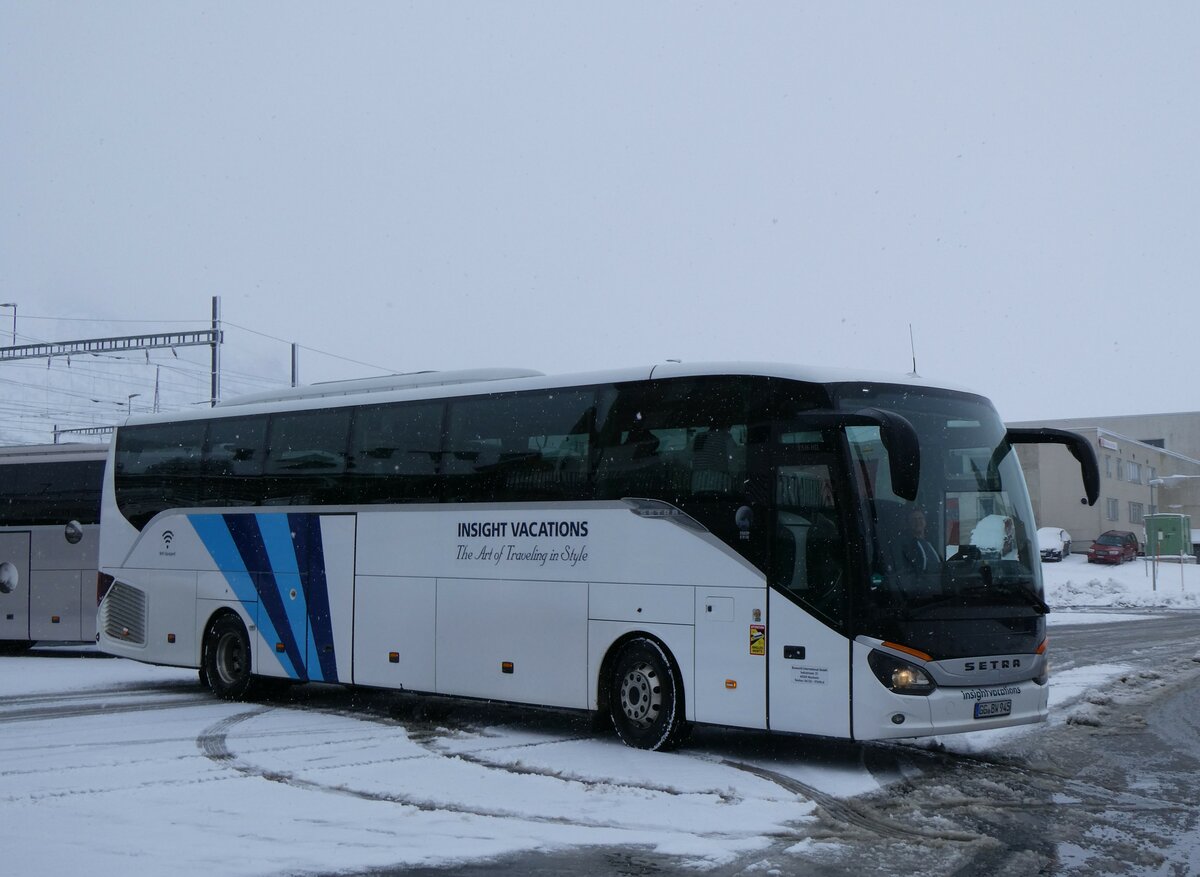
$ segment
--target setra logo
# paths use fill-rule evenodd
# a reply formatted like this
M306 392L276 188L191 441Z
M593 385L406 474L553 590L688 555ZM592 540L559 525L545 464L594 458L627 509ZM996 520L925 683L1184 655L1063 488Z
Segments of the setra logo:
M1003 659L999 660L990 660L970 661L964 662L963 669L967 672L983 672L991 670L1012 669L1016 669L1022 667L1020 659Z

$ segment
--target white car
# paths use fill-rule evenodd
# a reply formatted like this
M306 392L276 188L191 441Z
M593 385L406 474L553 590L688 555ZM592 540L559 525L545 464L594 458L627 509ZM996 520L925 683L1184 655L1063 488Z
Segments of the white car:
M1042 561L1061 561L1070 554L1071 544L1071 536L1065 529L1051 527L1042 527L1037 530L1038 545Z
M983 558L1004 560L1017 559L1014 521L1010 516L993 514L984 517L977 524L970 535L970 544L979 548Z

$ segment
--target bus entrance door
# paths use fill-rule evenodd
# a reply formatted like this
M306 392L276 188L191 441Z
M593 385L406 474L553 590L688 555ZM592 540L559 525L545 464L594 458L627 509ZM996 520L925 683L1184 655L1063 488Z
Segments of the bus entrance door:
M769 665L769 726L771 730L839 737L850 737L850 645L845 637L830 629L773 588L769 593L770 602L768 643Z
M30 594L29 569L30 563L30 534L26 532L0 532L0 640L25 640L29 638L29 616Z
M769 725L774 730L834 736L850 736L850 647L845 633L848 577L843 518L838 500L832 456L802 434L789 445L781 445L776 449L775 508L772 532L768 621Z

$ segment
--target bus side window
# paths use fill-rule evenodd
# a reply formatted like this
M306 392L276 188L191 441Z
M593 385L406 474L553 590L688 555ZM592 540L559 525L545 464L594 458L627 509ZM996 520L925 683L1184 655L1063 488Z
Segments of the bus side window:
M161 510L174 507L191 507L205 504L206 491L202 476L202 452L207 424L202 421L156 424L127 428L119 433L116 457L117 463L115 477L119 508L139 528Z
M535 501L590 498L588 470L594 421L595 393L591 390L560 389L495 396L466 398L451 401L443 467L446 477L446 498L452 501Z
M745 386L722 378L686 378L620 387L606 424L601 430L602 443L597 469L597 494L604 497L643 496L676 503L716 532L733 524L735 510L742 502L746 477L747 408Z
M662 441L655 432L643 425L635 422L629 428L620 432L615 443L602 447L597 470L597 479L599 494L607 498L618 498L626 496L656 497L662 494L665 483L665 457L660 455Z
M214 420L210 424L204 460L204 471L211 479L205 506L244 506L258 504L262 499L263 483L262 472L265 449L267 419L265 415Z
M371 406L357 410L354 416L348 465L351 475L348 501L370 503L436 502L440 493L438 471L444 406L439 402Z
M823 464L780 467L776 495L778 514L772 570L772 584L786 591L808 608L815 610L829 621L841 623L846 592L845 559L845 543L840 527L828 466Z
M4 498L0 505L0 525L63 524L73 519L82 524L99 523L100 501L99 490L103 480L104 460L91 461L17 464L0 466L0 485L4 490Z
M732 493L736 482L742 480L736 477L744 471L745 450L743 445L739 447L733 436L729 427L721 426L707 429L696 436L692 444L691 467L691 491L693 495L707 493L722 495Z
M442 465L446 488L445 499L449 501L481 502L501 499L499 467L504 446L504 436L515 432L510 397L474 397L452 400L449 404L448 425Z
M346 455L349 438L350 408L337 408L272 415L270 421L264 471L267 483L267 503L301 505L337 501L339 477L346 469Z

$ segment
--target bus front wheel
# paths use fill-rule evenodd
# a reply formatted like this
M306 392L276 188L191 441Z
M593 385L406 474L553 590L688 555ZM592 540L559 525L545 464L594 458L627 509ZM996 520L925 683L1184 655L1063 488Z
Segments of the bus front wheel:
M210 624L205 636L202 665L202 678L206 678L209 688L220 697L231 700L243 700L249 695L252 683L250 641L245 627L239 617L227 614L216 617Z
M654 640L638 638L627 643L614 661L609 679L608 704L613 726L621 740L632 747L653 750L673 749L683 739L686 729L681 691L674 663L668 652Z

